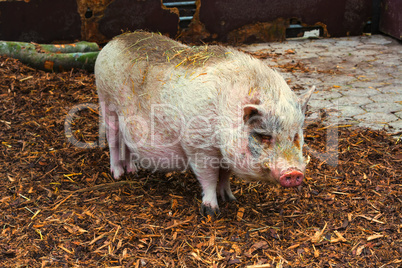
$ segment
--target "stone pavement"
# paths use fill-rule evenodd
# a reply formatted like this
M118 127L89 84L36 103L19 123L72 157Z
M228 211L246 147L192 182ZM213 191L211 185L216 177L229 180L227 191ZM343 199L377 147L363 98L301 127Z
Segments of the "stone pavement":
M324 124L333 124L350 125L375 129L383 129L400 137L402 129L402 43L389 37L381 35L353 37L289 41L278 43L255 44L244 47L240 49L261 55L261 53L269 53L274 56L264 60L268 64L272 66L283 75L291 87L301 94L314 84L317 88L309 103L309 111L307 120L313 121L321 118L324 111L327 115ZM294 70L277 67L281 65L295 66Z

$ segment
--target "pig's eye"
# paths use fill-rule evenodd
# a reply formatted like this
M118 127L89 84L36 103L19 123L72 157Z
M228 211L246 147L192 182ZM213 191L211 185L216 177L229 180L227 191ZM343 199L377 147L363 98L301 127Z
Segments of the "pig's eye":
M294 145L298 148L300 148L300 145L299 136L296 132L296 134L293 141Z
M272 136L270 135L262 135L261 137L262 143L270 143L272 140Z
M267 144L272 142L272 136L270 135L261 134L257 134L257 136L261 143L263 143Z

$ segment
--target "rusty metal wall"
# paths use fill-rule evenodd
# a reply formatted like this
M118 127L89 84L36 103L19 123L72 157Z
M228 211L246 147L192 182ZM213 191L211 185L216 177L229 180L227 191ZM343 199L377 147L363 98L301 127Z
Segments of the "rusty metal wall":
M108 38L111 38L121 33L121 30L127 30L144 29L144 30L161 32L174 38L179 30L179 20L178 13L173 9L162 8L161 1L157 0L152 1L114 0L105 10L104 15L99 22L99 31Z
M0 2L0 40L30 41L41 42L47 42L55 40L72 40L81 38L80 32L81 26L80 16L77 11L77 2L74 0L28 0L24 1L5 1Z
M371 16L372 0L305 0L301 1L295 0L250 0L246 1L242 0L202 0L200 11L200 21L205 24L205 28L212 34L217 34L219 39L223 39L227 33L244 25L259 22L271 22L279 18L287 19L296 18L300 19L305 24L313 25L320 22L326 25L329 35L334 36L361 35L364 26Z
M2 0L0 3L0 40L31 41L45 43L55 41L67 41L82 40L95 41L101 43L107 42L114 36L119 34L127 30L145 29L151 31L159 31L172 37L177 35L179 28L179 16L176 9L168 9L163 7L160 0L23 0Z
M189 30L183 31L179 28L179 14L177 8L167 8L162 5L162 0L15 0L1 0L0 5L0 40L34 41L43 43L62 40L69 41L80 39L103 43L126 30L146 29L152 31L159 31L172 37L195 35L192 40L225 41L240 33L247 32L248 26L261 22L254 30L265 31L280 25L282 30L270 33L269 38L276 40L283 40L283 29L289 22L291 18L296 18L306 25L314 25L318 23L327 29L329 36L360 35L366 23L372 15L372 0L242 0L197 0L197 11Z
M380 28L381 31L401 40L402 40L402 0L383 0L381 4Z

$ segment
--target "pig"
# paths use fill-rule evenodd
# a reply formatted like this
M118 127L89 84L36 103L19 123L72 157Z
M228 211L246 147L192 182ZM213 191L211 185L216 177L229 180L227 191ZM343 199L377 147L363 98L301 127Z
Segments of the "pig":
M137 31L116 36L100 52L95 65L95 77L101 112L101 121L105 128L110 152L110 170L116 180L125 172L134 173L141 167L153 171L192 170L202 187L202 197L201 214L214 216L219 213L217 194L225 201L237 200L231 190L229 180L232 174L250 181L260 181L279 184L284 187L296 187L302 184L307 161L302 153L303 141L303 125L307 103L313 91L314 87L298 98L278 72L274 71L260 60L233 48L218 46L188 46L156 33Z

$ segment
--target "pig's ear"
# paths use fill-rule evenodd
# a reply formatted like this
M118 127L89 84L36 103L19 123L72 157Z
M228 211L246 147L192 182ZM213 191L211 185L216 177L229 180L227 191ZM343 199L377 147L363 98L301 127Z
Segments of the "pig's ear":
M311 96L315 89L315 86L312 86L310 90L309 90L304 94L299 97L299 100L298 100L301 106L302 112L304 113L306 112L307 104Z
M262 116L262 111L261 111L259 106L258 105L248 104L243 107L244 115L243 114L243 119L245 123L249 121L249 119L256 116L258 117Z

